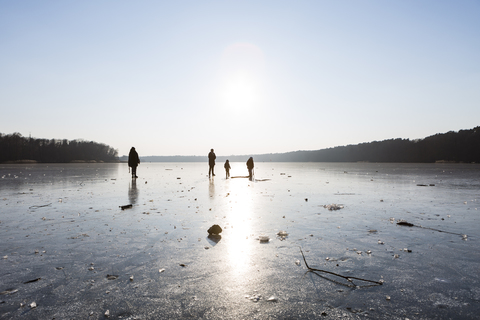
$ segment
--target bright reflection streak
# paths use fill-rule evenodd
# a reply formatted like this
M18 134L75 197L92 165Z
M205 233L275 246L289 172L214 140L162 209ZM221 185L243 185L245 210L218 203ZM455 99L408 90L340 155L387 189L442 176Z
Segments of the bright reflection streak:
M227 249L228 258L234 274L239 276L247 272L251 263L252 249L253 249L251 236L252 232L251 220L253 216L252 189L244 179L230 180L231 191L229 196L231 203L230 202L231 210L227 218L232 228L229 231L230 236Z

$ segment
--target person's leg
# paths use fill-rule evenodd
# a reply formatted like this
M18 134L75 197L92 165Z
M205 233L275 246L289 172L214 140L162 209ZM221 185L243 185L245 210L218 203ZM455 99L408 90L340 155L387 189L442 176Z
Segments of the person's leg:
M135 166L133 166L132 169L132 176L133 178L137 178L136 171L137 167Z

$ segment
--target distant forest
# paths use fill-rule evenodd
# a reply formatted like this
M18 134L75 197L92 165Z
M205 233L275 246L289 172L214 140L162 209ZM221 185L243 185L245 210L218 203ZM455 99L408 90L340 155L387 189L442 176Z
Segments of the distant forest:
M412 140L406 139L393 139L331 148L313 151L298 151L285 153L246 155L217 156L217 163L223 162L227 159L232 162L245 162L251 155L255 161L264 162L389 162L431 163L436 162L453 162L480 163L480 126L469 130L452 131L427 137L423 139ZM157 156L141 157L142 162L202 162L207 161L207 154L209 150L206 150L205 156ZM126 160L125 156L120 159Z
M75 140L70 141L66 140L27 138L18 133L8 134L0 134L0 162L16 162L28 160L43 163L66 163L76 161L86 161L107 162L118 161L118 154L116 150L107 145L91 141Z
M404 139L393 139L331 148L314 151L299 151L280 154L262 155L258 156L258 161L283 161L292 162L296 161L309 162L398 162L421 163L448 162L480 163L480 126L469 130L461 130L457 132L452 131L427 137L423 139L414 140Z
M233 162L245 162L251 156L258 162L403 162L419 163L450 162L480 163L480 126L468 130L452 131L415 140L403 139L394 139L344 146L312 151L298 151L285 153L246 155L217 156L217 162L221 163L228 159ZM38 139L23 137L20 133L6 134L0 134L0 162L15 162L27 160L31 160L43 163L65 163L77 161L115 162L119 160L116 150L107 145L91 141L75 140ZM143 162L206 162L208 150L206 150L205 156L154 156L140 157ZM124 156L119 159L125 162L128 157Z

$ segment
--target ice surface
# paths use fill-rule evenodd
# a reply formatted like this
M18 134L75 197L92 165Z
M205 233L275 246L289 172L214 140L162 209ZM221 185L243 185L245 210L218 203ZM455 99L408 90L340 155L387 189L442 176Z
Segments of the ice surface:
M480 166L474 164L257 163L255 169L256 180L225 179L220 167L216 167L216 177L208 179L208 163L142 163L138 168L138 179L132 181L126 164L0 165L0 319L52 319L78 318L103 319L107 309L110 318L134 319L183 318L210 319L313 319L322 318L425 319L476 319L480 311L480 267L479 234ZM307 273L299 248L303 251L310 267L327 270L350 277L357 277L383 282L381 286L357 289L345 287L339 279ZM245 163L231 163L231 176L246 176ZM421 226L451 232L445 233L427 229L397 226L395 222L403 220ZM216 223L224 229L220 236L208 237L207 229ZM342 204L342 210L325 210L329 204ZM270 238L269 242L259 242L260 236L287 234ZM120 208L131 203L132 208Z

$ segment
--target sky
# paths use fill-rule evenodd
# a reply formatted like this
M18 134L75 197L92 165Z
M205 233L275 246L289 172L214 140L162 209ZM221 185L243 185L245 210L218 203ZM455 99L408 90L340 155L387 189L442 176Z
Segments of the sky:
M343 0L333 1L227 1L63 1L14 1L0 0L0 133L9 134L16 132L28 137L51 139L80 139L107 144L125 156L133 145L141 156L206 155L212 147L218 156L288 152L299 150L313 150L395 138L416 139L440 133L469 129L480 125L480 4L479 0L465 1L422 0L374 1Z

